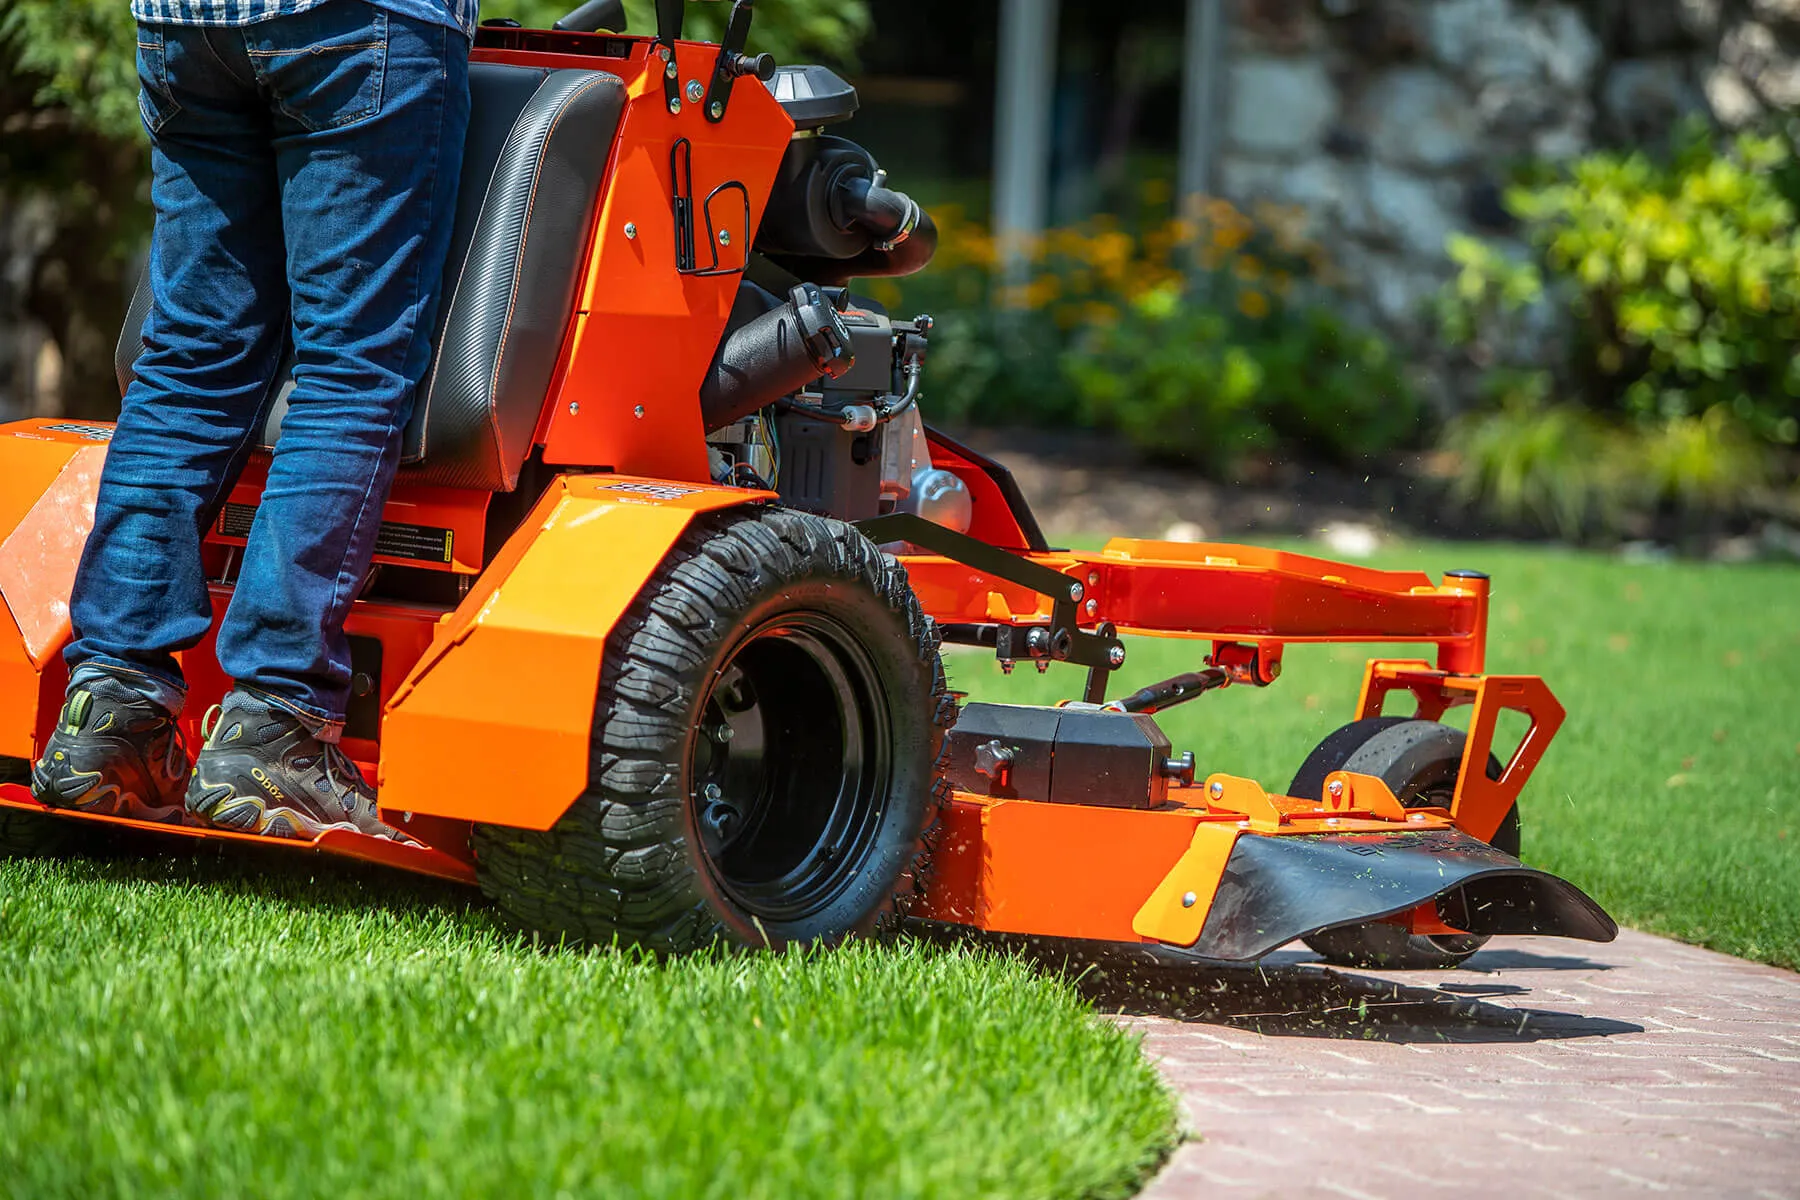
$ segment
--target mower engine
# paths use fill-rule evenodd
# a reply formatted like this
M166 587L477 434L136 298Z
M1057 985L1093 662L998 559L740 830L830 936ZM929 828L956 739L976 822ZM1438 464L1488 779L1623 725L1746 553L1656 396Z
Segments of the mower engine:
M823 133L824 126L848 119L858 107L854 88L823 66L779 69L768 86L798 126L778 174L730 320L700 393L715 481L775 490L787 506L855 522L902 510L964 532L973 514L967 488L956 475L932 467L918 406L931 317L894 320L876 302L848 290L851 278L907 275L927 265L936 247L936 227L913 199L886 186L886 175L862 146Z

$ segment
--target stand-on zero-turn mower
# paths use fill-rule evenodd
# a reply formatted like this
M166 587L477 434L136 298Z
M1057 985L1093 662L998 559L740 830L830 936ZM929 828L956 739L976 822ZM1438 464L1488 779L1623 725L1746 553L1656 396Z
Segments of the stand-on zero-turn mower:
M1495 933L1546 933L1608 941L1615 924L1576 887L1518 862L1516 799L1564 716L1539 678L1483 674L1488 578L1374 570L1253 548L1116 539L1096 554L1050 549L1007 472L921 422L918 404L930 319L894 319L849 284L919 270L935 250L936 227L859 146L829 132L858 106L852 88L821 67L782 68L743 49L753 6L738 0L721 46L680 40L680 0L659 0L656 36L625 36L618 0L595 0L546 32L489 20L474 43L472 123L433 368L420 391L369 579L349 619L355 675L344 748L376 774L383 813L415 846L334 829L300 847L480 885L517 924L544 935L678 951L718 941L773 946L867 931L894 914L988 930L1163 947L1208 960L1250 961L1297 937L1337 962L1454 964ZM67 601L111 427L38 419L0 427L0 766L15 781L52 731L66 683ZM1287 642L1434 642L1437 662L1372 660L1354 719L1314 749L1283 793L1174 753L1151 713L1212 689L1274 682ZM1000 662L1085 668L1080 697L1056 708L956 702L940 666L940 641L989 647ZM204 547L216 610L227 605L284 409L281 379L270 392L264 444L211 520ZM1106 684L1127 656L1120 634L1181 636L1197 644L1193 672L1109 701ZM0 850L29 851L111 818L43 809L14 781L0 788ZM186 652L186 738L226 687L209 640ZM1529 730L1503 763L1490 753L1499 714L1528 717ZM140 289L117 359L128 383L147 299ZM246 836L207 827L147 827L225 841ZM1393 692L1416 698L1416 717L1383 715ZM1438 720L1458 704L1472 704L1467 734Z

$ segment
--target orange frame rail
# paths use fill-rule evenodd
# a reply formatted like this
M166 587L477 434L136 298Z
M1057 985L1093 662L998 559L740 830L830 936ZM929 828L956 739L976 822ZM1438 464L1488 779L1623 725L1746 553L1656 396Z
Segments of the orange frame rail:
M1281 551L1239 545L1114 539L1097 553L1054 551L1020 555L1082 584L1080 623L1088 628L1110 621L1119 632L1260 643L1274 656L1285 642L1435 642L1439 670L1460 675L1478 675L1484 667L1488 609L1488 579L1476 575L1450 575L1439 585L1423 572L1375 570ZM946 557L909 554L902 559L925 610L941 622L1025 624L1049 620L1049 598Z

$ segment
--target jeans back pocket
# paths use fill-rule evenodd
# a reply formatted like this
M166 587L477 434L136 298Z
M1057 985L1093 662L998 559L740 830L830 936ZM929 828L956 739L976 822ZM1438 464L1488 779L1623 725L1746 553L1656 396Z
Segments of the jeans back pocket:
M180 110L180 106L174 99L168 83L167 57L163 30L157 26L140 24L138 28L136 63L140 86L139 101L140 116L146 128L153 136L159 133Z
M388 46L388 14L365 2L326 4L296 15L277 18L246 27L247 52L264 87L268 89L278 110L309 132L317 132L340 127L377 115L381 110Z

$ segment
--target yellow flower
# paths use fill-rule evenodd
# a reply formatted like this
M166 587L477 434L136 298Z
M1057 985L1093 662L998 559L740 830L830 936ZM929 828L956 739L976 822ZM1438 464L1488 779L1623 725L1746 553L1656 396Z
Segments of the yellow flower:
M1233 272L1239 280L1246 282L1253 282L1261 278L1263 271L1263 265L1259 259L1252 255L1245 255L1236 259L1233 265Z
M1060 279L1054 275L1043 275L1033 280L1025 289L1025 306L1033 310L1045 307L1061 298L1062 288Z
M1263 293L1253 290L1246 290L1239 294L1237 303L1240 313L1253 320L1260 320L1269 315L1271 303Z
M1253 229L1247 224L1215 225L1211 235L1212 244L1216 249L1229 252L1238 249L1247 242Z

